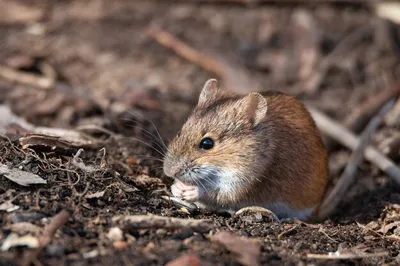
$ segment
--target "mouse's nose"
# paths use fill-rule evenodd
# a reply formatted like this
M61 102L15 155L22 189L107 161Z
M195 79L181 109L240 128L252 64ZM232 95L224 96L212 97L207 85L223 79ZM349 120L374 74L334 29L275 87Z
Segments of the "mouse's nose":
M179 163L167 162L165 162L164 165L164 173L168 176L174 178L180 177L182 169Z
M164 165L164 171L165 175L166 175L170 177L174 178L178 175L180 171L177 166L168 162L165 162Z
M173 166L168 169L169 170L168 173L165 173L169 176L175 178L179 177L180 175L181 170L177 167L175 166Z

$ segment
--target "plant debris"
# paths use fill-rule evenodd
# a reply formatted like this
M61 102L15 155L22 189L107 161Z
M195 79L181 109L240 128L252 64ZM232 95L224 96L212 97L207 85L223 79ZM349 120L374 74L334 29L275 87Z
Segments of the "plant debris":
M179 229L184 227L189 228L195 231L201 232L203 233L208 232L212 229L212 225L210 224L208 220L188 219L182 219L170 217L164 217L153 215L133 215L121 217L119 216L113 217L113 222L123 222L124 227L128 228L143 229L155 228L174 229Z
M254 266L259 265L258 260L260 253L260 246L253 240L243 237L237 237L228 232L219 232L212 236L211 240L220 244L224 246L228 250L234 253L238 256L238 261L242 264L248 266Z
M1 247L1 251L6 251L13 247L24 246L30 248L37 248L39 245L39 239L30 235L26 235L21 237L19 236L15 233L10 233L6 239L4 241Z
M304 265L399 265L400 189L397 179L399 166L400 102L398 98L400 65L400 26L396 21L397 3L384 1L375 3L358 0L294 1L205 0L195 1L92 1L0 0L0 37L0 165L4 172L19 171L40 183L21 186L0 173L0 247L8 238L38 240L38 246L19 244L0 252L0 264L95 266L108 265ZM332 133L336 134L330 154L330 189L336 185L360 139L360 134L382 106L392 98L396 102L370 140L354 175L354 181L340 200L336 211L324 221L277 220L264 208L244 209L239 213L205 210L171 196L171 180L163 174L163 159L168 141L174 137L197 102L200 88L208 78L218 78L226 89L241 92L276 90L296 96L323 116L328 128L318 123L326 141Z
M47 181L35 174L27 172L22 170L16 169L10 169L7 165L1 164L0 165L0 175L4 176L8 179L22 186L27 186L35 184L47 184Z

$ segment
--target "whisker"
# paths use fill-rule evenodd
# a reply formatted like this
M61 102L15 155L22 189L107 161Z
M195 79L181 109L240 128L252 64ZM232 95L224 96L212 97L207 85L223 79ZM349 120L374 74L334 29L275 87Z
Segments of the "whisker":
M168 149L168 148L162 138L157 128L153 122L145 117L143 118L145 119L152 124L152 125L156 131L157 134L161 142L164 146L167 151Z
M217 186L217 183L208 177L203 177L203 180L212 185L213 186Z
M159 170L155 169L156 173L157 176L161 175L163 171L161 170L163 169L157 169Z
M155 151L159 153L163 158L166 155L163 152L149 144L137 138L131 137L127 137L127 138L138 141L139 142L145 145L150 148L151 148Z
M159 162L163 162L163 160L159 158L153 156L143 155L134 155L131 157L137 158L143 160L149 159L150 160L154 160Z
M207 189L201 181L196 182L201 185L204 189L207 194L208 192L208 190Z
M159 132L157 128L153 122L145 117L142 117L146 120L150 123L151 123L154 128L155 129L158 136L161 142L167 151L168 149ZM128 113L132 114L129 110Z
M164 152L168 150L165 146L165 144L160 141L157 136L156 136L144 128L145 127L138 126L139 124L139 122L134 120L121 118L121 120L127 121L131 123L136 123L136 127L144 131L146 137L148 137L152 140L156 142L154 143L157 144L157 147L164 151ZM127 124L127 126L134 127L134 125Z
M213 186L217 186L218 185L216 181L211 179L210 175L215 175L215 171L212 170L207 168L204 168L200 170L205 174L202 174L202 178L207 182Z
M190 173L188 173L190 177L190 179L194 182L196 186L198 186L202 185L205 190L206 191L207 191L206 189L199 181L196 177L197 176L193 176L193 174L196 174L196 169L191 169L193 170L188 172Z
M212 185L213 186L215 186L211 180L208 179L210 178L206 175L201 174L199 171L200 169L198 168L196 168L191 171L195 173L195 174L200 175L202 180L198 181L196 177L195 180L196 184L200 184L204 189L206 193L207 192L208 194L208 189L206 187L201 181L203 180ZM206 171L207 173L207 169L205 169ZM204 174L204 172L202 169L201 172L202 170Z

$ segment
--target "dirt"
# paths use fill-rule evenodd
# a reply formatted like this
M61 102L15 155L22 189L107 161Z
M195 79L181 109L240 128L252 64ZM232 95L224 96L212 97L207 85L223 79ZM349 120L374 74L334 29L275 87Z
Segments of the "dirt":
M157 25L196 49L202 50L229 64L242 67L263 90L272 89L292 94L313 105L339 121L344 121L348 114L381 91L397 84L400 67L398 39L400 32L393 24L389 26L376 16L373 9L364 4L268 5L250 6L226 3L219 4L178 1L0 1L0 5L7 5L9 16L0 10L0 64L32 74L43 75L43 63L52 66L57 74L56 85L51 89L41 89L0 79L0 103L8 105L15 114L35 125L69 129L84 125L93 125L109 130L111 134L97 132L94 136L102 141L100 146L85 148L80 157L84 165L94 167L97 171L90 172L71 163L76 150L63 153L35 148L23 150L19 142L22 132L0 137L0 163L38 175L47 181L46 185L20 186L0 176L0 203L8 202L19 208L10 212L0 210L1 244L12 231L24 236L24 231L12 226L25 221L27 233L37 236L41 235L28 227L43 229L55 215L65 208L72 215L33 263L37 265L163 265L185 254L199 257L181 265L241 265L240 256L211 237L217 232L226 231L255 240L260 252L257 262L262 265L400 265L400 226L396 223L400 218L400 187L375 166L365 161L360 167L356 182L334 215L325 221L316 223L300 223L296 221L275 221L258 213L233 216L209 213L192 214L162 199L168 192L170 181L163 176L161 162L163 150L158 134L167 142L180 127L196 102L199 91L206 80L215 75L180 57L143 34L147 27ZM214 228L209 233L199 232L188 227L173 229L154 228L142 229L126 227L112 219L120 215L132 215L147 214L182 218L208 219ZM342 147L329 153L332 184L336 183L348 160L350 152ZM385 139L399 134L399 120L388 119L373 140L378 147ZM27 247L14 247L0 253L0 265L19 265ZM348 259L311 259L307 255L337 253L377 254L384 251L385 255ZM318 65L329 57L333 63L318 86L309 86L309 76L316 77L320 72ZM124 232L119 240L110 238L109 230L119 227ZM311 73L303 73L308 66ZM302 57L305 50L310 56Z

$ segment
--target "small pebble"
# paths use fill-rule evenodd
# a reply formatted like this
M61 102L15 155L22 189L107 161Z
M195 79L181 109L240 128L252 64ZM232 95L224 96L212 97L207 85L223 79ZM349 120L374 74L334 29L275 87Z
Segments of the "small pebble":
M158 229L157 228L156 233L157 235L164 236L167 234L167 230L166 230L162 228Z
M181 229L171 237L174 239L177 240L182 240L188 238L192 236L194 232L191 228L185 227Z
M256 212L254 215L254 222L258 223L259 222L263 222L263 217L261 213L260 212Z
M182 256L166 264L166 266L199 266L202 264L200 259L196 256L192 255L182 255Z
M121 250L125 249L129 247L130 243L125 241L115 241L113 244L113 246L117 249Z
M50 245L46 247L46 253L50 256L60 257L64 255L64 248L60 246L56 245Z
M120 228L116 227L114 227L110 229L107 235L107 236L110 240L117 241L121 241L123 238L123 232Z

